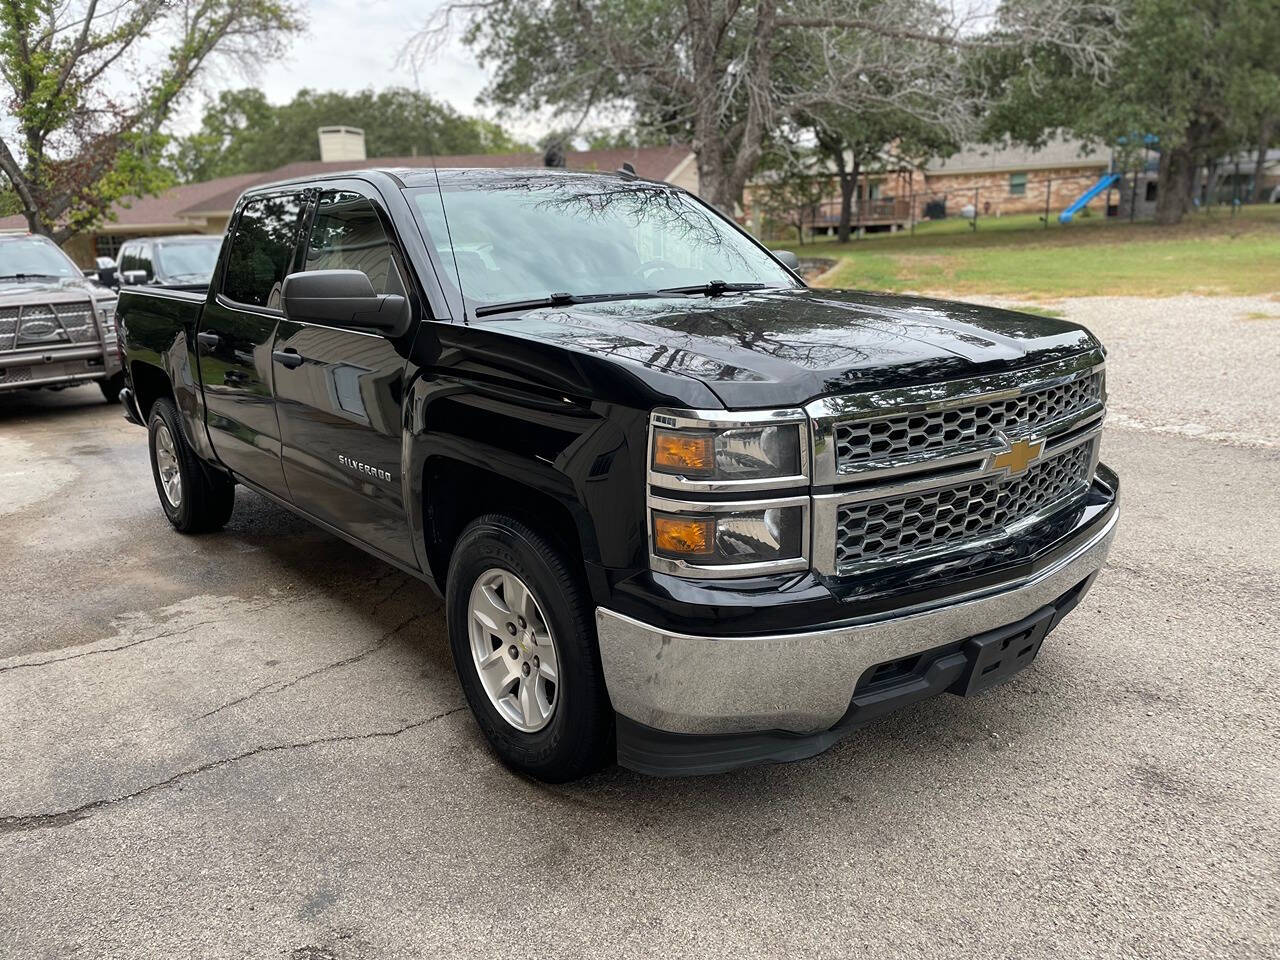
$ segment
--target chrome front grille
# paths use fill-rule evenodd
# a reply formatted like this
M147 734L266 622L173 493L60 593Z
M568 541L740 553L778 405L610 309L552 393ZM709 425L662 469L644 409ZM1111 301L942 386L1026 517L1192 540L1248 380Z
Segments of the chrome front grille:
M0 307L0 351L7 351L57 347L97 342L99 338L92 305L89 301Z
M837 423L834 434L837 470L843 472L852 466L927 451L939 451L989 440L1001 433L1011 436L1044 430L1054 423L1082 412L1101 403L1103 390L1102 373L1098 372L1067 383L1050 386L1020 395L1003 397L937 410Z
M813 568L822 574L848 576L877 569L880 565L977 550L1036 524L1084 497L1093 480L1106 399L1102 354L1097 351L1026 369L986 377L835 396L807 404L812 432L813 511Z
M1010 527L1088 489L1093 470L1095 439L1039 461L1017 478L996 477L840 506L837 513L836 566L841 569L910 552L921 553L958 546Z

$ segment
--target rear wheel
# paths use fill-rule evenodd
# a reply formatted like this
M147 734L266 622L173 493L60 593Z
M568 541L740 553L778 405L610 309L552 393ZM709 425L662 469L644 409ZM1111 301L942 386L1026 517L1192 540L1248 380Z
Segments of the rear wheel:
M150 453L154 479L161 504L170 523L182 533L196 533L220 529L230 517L234 504L234 482L227 477L203 466L187 442L181 428L176 408L169 399L159 399L152 405L148 424Z
M513 769L548 782L565 782L587 775L610 761L613 755L613 718L596 649L590 602L563 554L528 526L505 516L489 515L476 520L461 533L451 558L446 594L450 642L461 685L480 728L501 760Z
M108 403L118 403L121 390L125 387L124 375L122 371L109 378L97 382L104 397Z

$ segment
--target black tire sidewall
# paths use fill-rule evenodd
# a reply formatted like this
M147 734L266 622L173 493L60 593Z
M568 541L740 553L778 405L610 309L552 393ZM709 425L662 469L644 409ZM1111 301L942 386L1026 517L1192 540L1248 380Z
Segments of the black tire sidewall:
M447 582L446 606L450 643L462 688L480 727L503 761L512 767L542 779L560 781L582 775L595 767L611 716L601 709L602 677L590 618L584 616L585 600L581 586L548 563L544 557L552 548L522 525L497 517L485 517L469 526L460 537L454 549ZM515 729L498 713L480 682L472 655L468 617L469 595L478 577L497 566L518 576L533 592L554 636L560 677L555 712L549 725L533 734Z
M191 500L191 481L187 461L182 449L184 441L176 422L176 416L170 403L164 399L154 402L148 424L148 440L150 460L156 492L163 510L171 523L181 530L188 525ZM156 438L158 427L162 423L167 427L174 445L182 484L182 502L177 508L173 507L165 494L158 469L156 447Z

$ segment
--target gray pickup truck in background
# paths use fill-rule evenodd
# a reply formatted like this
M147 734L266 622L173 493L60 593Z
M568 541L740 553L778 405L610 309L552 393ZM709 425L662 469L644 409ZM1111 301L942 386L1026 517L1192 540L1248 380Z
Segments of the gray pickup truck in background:
M185 234L168 236L144 237L127 241L122 245L116 265L116 286L143 285L190 290L202 293L207 290L217 261L222 240L222 235Z
M117 402L124 384L115 321L117 294L107 286L115 270L105 267L98 283L87 277L57 245L43 236L19 234L0 237L0 392L32 388L60 389L92 381L98 383L107 402Z

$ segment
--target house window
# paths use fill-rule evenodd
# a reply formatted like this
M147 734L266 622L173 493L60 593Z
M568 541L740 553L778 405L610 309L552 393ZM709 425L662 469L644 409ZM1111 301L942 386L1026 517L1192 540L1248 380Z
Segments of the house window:
M94 237L94 248L96 257L107 257L113 260L117 259L122 245L128 238L120 235L108 234L99 234Z
M1028 175L1024 172L1011 173L1009 179L1009 194L1013 196L1020 196L1025 195L1026 191Z
M1145 201L1149 203L1153 203L1157 200L1158 182L1153 180L1148 180L1145 185Z

